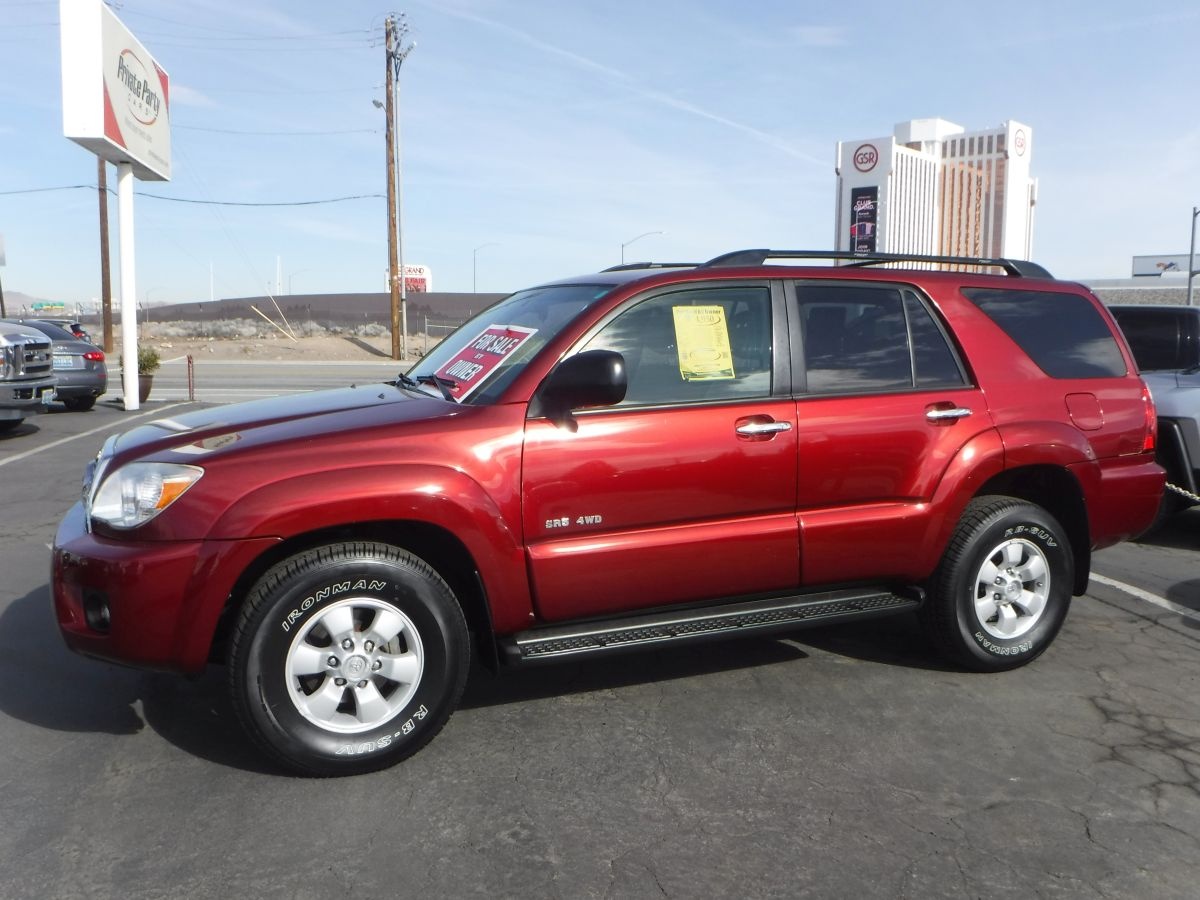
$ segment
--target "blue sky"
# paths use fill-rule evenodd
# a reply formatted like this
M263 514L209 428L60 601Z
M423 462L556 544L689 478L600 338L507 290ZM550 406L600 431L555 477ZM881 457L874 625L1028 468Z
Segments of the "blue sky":
M120 0L113 8L170 73L174 180L139 184L137 189L180 199L272 203L385 193L384 116L370 102L384 97L383 18L404 11L417 46L404 65L401 84L405 259L431 266L437 290L470 291L474 276L480 291L505 291L618 263L622 243L650 231L626 250L627 259L699 260L742 247L826 248L832 246L835 142L883 135L908 118L942 117L974 131L1016 118L1034 129L1032 172L1040 181L1033 256L1061 278L1126 277L1134 254L1187 252L1192 207L1200 204L1200 122L1195 109L1200 7L1191 3L1048 0L986 4L861 0L857 3L504 0L414 0L395 8L354 0ZM84 302L100 295L95 191L10 192L95 182L95 157L62 136L58 0L0 0L0 230L6 246L3 288L42 298ZM303 207L204 206L140 197L136 201L138 300L154 303L208 299L211 264L216 297L254 295L275 284L279 259L284 293L385 290L386 204L380 197Z

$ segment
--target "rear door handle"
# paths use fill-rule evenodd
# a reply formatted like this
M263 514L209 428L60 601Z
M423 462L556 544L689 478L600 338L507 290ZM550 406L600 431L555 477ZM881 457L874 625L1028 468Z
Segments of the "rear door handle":
M972 409L961 407L941 409L931 409L926 412L926 417L929 422L936 422L963 418L972 415Z
M745 436L760 436L789 431L792 427L791 422L779 421L770 422L747 422L736 426L736 433Z

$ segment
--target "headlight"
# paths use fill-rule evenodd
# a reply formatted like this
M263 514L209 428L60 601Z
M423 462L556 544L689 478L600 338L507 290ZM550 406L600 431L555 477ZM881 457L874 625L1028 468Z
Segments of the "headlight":
M91 517L115 528L127 529L139 526L149 521L183 495L204 474L202 469L192 466L152 462L139 462L126 465L106 476L91 504Z

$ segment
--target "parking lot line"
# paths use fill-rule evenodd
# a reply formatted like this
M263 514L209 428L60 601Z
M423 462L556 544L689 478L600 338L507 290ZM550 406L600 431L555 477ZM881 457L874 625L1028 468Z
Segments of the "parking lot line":
M120 427L119 425L110 424L102 426L74 435L67 436L43 445L1 460L0 467L9 464L69 442L105 431ZM178 403L172 403L157 409L143 413L121 420L125 422L151 415L158 416L165 410L184 404Z
M1200 613L1137 587L1092 572L1090 576L1092 580L1124 592L1159 607L1200 623Z

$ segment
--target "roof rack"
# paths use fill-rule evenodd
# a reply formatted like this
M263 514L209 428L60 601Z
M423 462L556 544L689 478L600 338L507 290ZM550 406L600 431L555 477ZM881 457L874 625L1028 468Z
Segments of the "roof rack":
M790 251L763 249L750 249L726 253L703 263L700 267L762 266L768 259L810 259L847 260L849 266L861 267L901 262L934 263L951 264L963 266L988 266L1001 268L1010 277L1054 278L1042 265L1025 260L1005 258L970 257L889 253L857 253L849 251L814 251L810 250Z
M614 272L661 268L681 268L696 267L701 264L693 262L678 262L674 263L666 262L639 262L629 263L612 266L602 270L604 272Z

